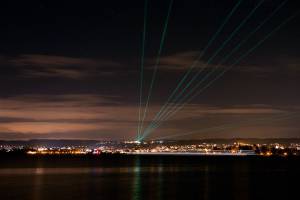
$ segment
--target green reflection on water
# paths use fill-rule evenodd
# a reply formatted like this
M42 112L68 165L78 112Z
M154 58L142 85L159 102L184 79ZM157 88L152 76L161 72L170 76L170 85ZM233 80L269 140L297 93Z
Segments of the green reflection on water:
M141 173L140 160L139 156L137 156L135 161L134 170L133 188L132 191L132 200L137 200L141 199Z
M147 195L153 195L153 199L154 198L158 200L162 200L163 198L163 187L164 179L163 174L164 168L161 162L160 162L158 166L156 165L150 168L143 168L141 164L141 160L139 156L137 156L135 160L133 172L134 172L134 175L132 185L132 190L131 199L134 200L139 200L143 199L143 195L145 195L145 192L153 191L155 192ZM152 184L152 188L145 188L145 190L143 190L142 181L142 172L147 173L152 173L150 174L151 178L147 181L150 181Z
M163 173L163 167L161 163L160 164L158 170L158 184L157 195L157 199L160 200L162 199L163 189L163 178L162 173L163 175L162 171Z

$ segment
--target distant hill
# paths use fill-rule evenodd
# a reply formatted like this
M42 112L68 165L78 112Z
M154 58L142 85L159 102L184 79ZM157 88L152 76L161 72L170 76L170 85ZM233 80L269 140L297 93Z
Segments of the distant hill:
M73 146L90 146L88 147L97 146L104 141L94 140L70 140L66 139L62 140L48 139L33 139L31 140L16 140L12 141L4 140L0 140L0 145L26 146L31 146L29 147L38 146L52 147ZM239 138L225 139L219 138L221 139L212 139L190 140L164 140L164 143L172 143L189 144L194 143L192 144L199 143L213 143L220 144L224 143L225 144L237 142L249 143L254 144L258 143L262 144L275 143L287 144L292 143L300 143L300 138L266 138L262 139L258 138ZM111 141L111 143L118 143L121 141Z
M21 146L19 145L26 146L38 146L53 147L72 146L92 146L98 143L100 141L92 140L63 140L45 139L35 139L31 140L20 140L8 141L0 140L0 145L10 145Z
M229 138L231 139L225 138L217 138L215 139L209 139L191 140L180 140L182 141L174 140L169 140L167 141L172 142L189 143L193 143L197 142L202 143L209 143L224 144L238 142L248 143L253 144L258 144L256 143L262 144L267 143L265 144L274 143L288 144L293 143L300 143L300 138Z

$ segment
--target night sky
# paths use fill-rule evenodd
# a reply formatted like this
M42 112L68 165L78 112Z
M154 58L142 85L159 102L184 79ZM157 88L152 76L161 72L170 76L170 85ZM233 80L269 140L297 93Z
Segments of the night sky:
M0 139L60 138L71 139L135 139L138 120L139 86L142 45L144 0L78 1L13 1L1 2L0 13ZM249 137L270 138L300 136L300 96L299 92L300 80L300 17L296 16L249 55L171 118L150 135L149 139L181 134L191 131L199 131L199 133L186 135L177 139ZM146 126L171 93L188 68L203 49L238 0L174 0L168 28L155 83L149 105L149 114L145 122ZM144 102L147 93L170 0L149 0L145 49L144 94ZM283 0L265 0L256 12L204 71L208 72L252 30L280 4ZM299 2L290 0L236 53L222 65L221 69L228 67L240 56L287 18L298 12L300 8ZM234 15L194 69L193 73L200 69L221 44L248 14L261 0L244 0ZM224 125L226 129L212 129Z

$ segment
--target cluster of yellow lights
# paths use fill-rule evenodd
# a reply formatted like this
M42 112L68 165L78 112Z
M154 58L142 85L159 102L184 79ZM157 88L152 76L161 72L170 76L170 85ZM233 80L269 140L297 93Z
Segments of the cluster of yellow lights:
M64 150L65 151L53 150L39 150L39 149L36 151L29 151L26 153L30 155L43 154L41 155L54 154L58 155L61 154L77 154L75 155L82 154L86 154L86 152L85 151L77 150L66 151Z

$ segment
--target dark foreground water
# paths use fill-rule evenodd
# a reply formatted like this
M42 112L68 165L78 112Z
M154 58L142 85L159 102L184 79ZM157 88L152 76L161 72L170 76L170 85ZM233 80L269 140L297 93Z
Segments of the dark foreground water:
M120 199L125 200L130 199L134 200L143 199L215 199L297 199L300 195L300 158L285 158L237 157L165 156L160 157L156 156L108 156L99 158L87 157L12 157L0 158L0 199L16 200L23 200L30 199L35 200L74 199Z

